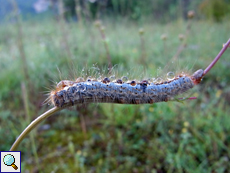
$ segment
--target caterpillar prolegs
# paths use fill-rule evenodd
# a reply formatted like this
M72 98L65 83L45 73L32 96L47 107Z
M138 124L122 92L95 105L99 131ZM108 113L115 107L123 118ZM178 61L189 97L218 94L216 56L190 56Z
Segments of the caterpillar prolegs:
M185 75L180 75L170 80L164 82L158 83L150 83L148 80L124 82L120 79L115 81L111 81L107 77L100 81L93 80L89 79L87 81L83 81L78 79L75 81L64 80L60 81L57 85L56 90L51 92L50 97L52 104L58 107L66 107L71 106L75 104L88 103L107 103L130 104L150 104L158 102L166 102L170 100L176 96L185 92L194 87L194 85L199 84L203 76L204 71L200 69L191 76Z

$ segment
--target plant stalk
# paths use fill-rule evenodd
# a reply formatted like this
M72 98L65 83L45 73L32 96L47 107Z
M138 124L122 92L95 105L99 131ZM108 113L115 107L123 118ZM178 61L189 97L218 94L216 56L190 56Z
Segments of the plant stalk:
M10 151L15 151L21 142L25 137L26 135L30 133L30 131L34 129L39 123L53 114L61 110L63 108L55 107L54 107L38 117L28 125L15 141L13 145L11 146Z
M203 76L205 76L211 69L216 63L220 58L222 55L226 50L229 46L230 44L230 39L229 39L226 44L224 44L223 48L221 50L215 58L210 64L204 71Z

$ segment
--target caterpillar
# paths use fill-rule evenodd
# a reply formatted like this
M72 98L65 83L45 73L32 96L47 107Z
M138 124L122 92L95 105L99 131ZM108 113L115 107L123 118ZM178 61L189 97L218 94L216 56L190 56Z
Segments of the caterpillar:
M102 103L107 103L130 104L151 104L159 102L166 102L170 100L176 96L185 92L192 88L196 85L199 84L202 79L204 71L200 69L190 76L184 74L167 81L159 83L151 83L147 80L137 81L133 80L129 82L123 82L122 79L117 79L116 81L112 81L107 77L106 77L100 81L88 79L84 82L83 78L79 78L75 81L65 80L60 81L57 85L56 90L50 92L50 99L53 105L57 107L65 107L72 106L76 104L89 103L95 103L93 102Z
M180 75L170 80L164 82L156 83L149 83L148 80L143 80L139 82L134 80L129 82L123 82L121 78L115 81L110 81L110 79L106 77L103 80L99 81L89 79L85 82L83 78L79 78L75 81L65 80L60 81L57 85L56 89L51 92L49 98L51 102L54 106L64 108L64 107L73 106L74 104L91 103L97 102L100 103L107 103L130 104L144 104L148 103L151 104L159 102L166 102L178 95L184 93L192 88L196 85L200 83L203 77L207 74L220 58L225 51L230 45L230 38L218 54L205 70L200 69L195 72L192 76L186 74Z

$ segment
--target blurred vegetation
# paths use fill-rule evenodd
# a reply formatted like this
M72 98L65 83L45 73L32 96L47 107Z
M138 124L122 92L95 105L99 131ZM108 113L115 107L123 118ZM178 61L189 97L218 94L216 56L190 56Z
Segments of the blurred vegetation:
M138 0L132 0L128 1L120 0L91 0L87 1L83 0L63 0L66 9L65 14L66 18L70 18L76 15L75 10L77 2L81 9L82 15L89 19L93 19L104 18L110 16L115 17L124 17L130 20L141 21L148 19L154 19L154 21L162 22L166 22L180 18L187 18L187 11L196 9L195 11L200 14L200 18L212 19L216 21L220 21L225 17L229 17L230 13L230 1L228 0L174 0L146 0L142 1ZM51 0L57 3L59 0Z
M200 11L208 18L211 19L213 19L218 22L222 20L223 18L227 16L229 17L230 15L230 1L228 0L204 0L199 6Z
M63 111L49 118L34 131L34 139L27 137L19 147L22 152L22 172L144 172L153 173L178 172L217 173L228 172L230 168L230 120L229 116L230 92L229 50L227 50L221 59L196 88L189 95L199 97L192 101L160 103L149 105L122 105L100 104L80 105ZM190 73L200 68L204 68L212 61L229 37L230 23L223 18L223 22L217 23L207 21L177 20L164 24L153 22L140 22L123 18L108 18L103 20L100 26L103 30L104 38L93 21L84 21L82 25L76 22L57 21L48 19L38 22L30 21L22 22L23 45L27 59L27 68L29 73L28 92L30 115L31 120L52 107L43 104L47 93L62 79L74 79L80 76L85 77L91 75L99 78L102 73L106 76L108 64L107 56L109 52L114 69L111 75L116 75L116 77L126 76L130 79L138 79L158 77L164 78L168 71L176 73L184 71ZM0 151L8 150L16 138L29 123L23 104L23 88L21 84L24 80L22 69L23 65L17 43L18 35L15 23L8 23L0 26L0 147Z

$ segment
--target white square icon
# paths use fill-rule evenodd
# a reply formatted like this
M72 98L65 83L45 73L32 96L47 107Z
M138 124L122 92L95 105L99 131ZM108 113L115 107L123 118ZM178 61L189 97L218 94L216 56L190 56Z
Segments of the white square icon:
M12 172L10 173L18 172L20 173L21 171L21 152L19 151L0 151L1 155L1 164L0 171L1 171L0 173L7 173Z

